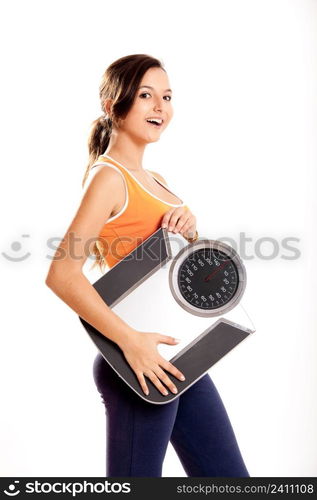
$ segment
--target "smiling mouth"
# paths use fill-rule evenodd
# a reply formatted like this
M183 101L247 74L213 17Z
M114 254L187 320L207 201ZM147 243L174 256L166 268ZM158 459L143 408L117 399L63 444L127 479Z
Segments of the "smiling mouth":
M152 126L156 128L158 128L162 127L162 126L164 122L161 123L157 123L153 121L146 120L147 123Z

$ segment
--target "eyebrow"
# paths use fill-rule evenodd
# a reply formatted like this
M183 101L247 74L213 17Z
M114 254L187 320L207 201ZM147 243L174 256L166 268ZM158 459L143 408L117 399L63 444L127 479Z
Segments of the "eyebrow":
M142 85L144 86L141 86L137 89L144 88L142 87L147 88L154 90L153 87L146 85ZM171 92L173 91L169 88L167 89L163 92L167 92L167 91Z

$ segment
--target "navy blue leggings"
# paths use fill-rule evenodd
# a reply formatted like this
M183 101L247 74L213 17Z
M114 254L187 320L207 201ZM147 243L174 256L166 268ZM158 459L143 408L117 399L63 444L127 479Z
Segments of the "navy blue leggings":
M106 418L106 477L113 477L161 477L163 461L166 453L167 446L170 440L178 456L187 475L198 477L250 477L240 452L234 432L225 408L218 392L208 373L200 379L172 402L159 405L149 403L141 398L120 378L98 352L93 365L93 377L105 408Z

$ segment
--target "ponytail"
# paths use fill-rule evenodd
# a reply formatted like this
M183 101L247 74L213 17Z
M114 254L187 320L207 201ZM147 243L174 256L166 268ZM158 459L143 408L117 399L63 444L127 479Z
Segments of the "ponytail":
M83 188L92 166L98 158L106 149L109 143L112 130L112 123L111 119L102 114L100 117L93 121L88 141L89 159L85 174L82 183ZM104 246L102 240L97 240L94 244L92 250L92 254L96 257L90 269L93 269L97 264L103 273L107 265L104 254Z
M110 138L112 130L112 120L104 115L102 115L92 122L92 126L88 140L88 145L89 159L85 174L82 183L82 187L84 187L85 182L89 174L91 167L96 161L100 155L104 153L109 143Z

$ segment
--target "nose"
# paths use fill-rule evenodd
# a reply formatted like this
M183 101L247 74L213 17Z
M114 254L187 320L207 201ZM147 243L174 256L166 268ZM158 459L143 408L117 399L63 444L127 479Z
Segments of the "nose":
M162 110L161 106L159 105L155 105L153 109L154 109L155 112L161 112Z
M161 102L159 98L157 98L155 103L154 106L154 110L157 111L162 111L162 106Z

